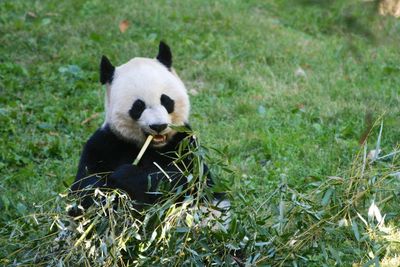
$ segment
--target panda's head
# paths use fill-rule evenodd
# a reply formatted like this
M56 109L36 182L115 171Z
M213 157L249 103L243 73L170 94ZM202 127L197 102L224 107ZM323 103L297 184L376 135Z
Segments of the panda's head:
M190 106L186 88L181 80L172 68L172 57L170 49L165 43L160 42L158 56L154 59L137 57L118 67L114 67L107 58L103 55L100 66L100 79L101 83L106 85L107 89L105 107L106 117L104 125L108 125L115 134L128 141L133 142L141 146L144 142L148 135L154 135L151 145L154 147L162 147L166 145L177 132L170 128L172 125L180 126L188 123L189 112Z

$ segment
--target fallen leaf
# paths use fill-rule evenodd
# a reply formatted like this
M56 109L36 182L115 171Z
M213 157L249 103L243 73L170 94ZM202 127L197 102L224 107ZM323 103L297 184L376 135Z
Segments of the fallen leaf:
M370 160L376 160L381 152L381 149L375 150L376 149L372 150L368 153L367 158Z
M300 67L298 67L295 72L295 76L300 77L305 77L307 76L305 71Z
M28 17L33 18L37 18L37 16L34 12L30 11L29 10L26 14Z
M81 125L84 125L93 120L97 118L98 116L99 118L100 113L95 113L93 114L89 117L85 119L85 120L81 122Z
M368 216L369 220L373 220L375 218L379 224L383 222L383 218L379 209L376 205L374 201L373 201L368 211Z
M382 15L389 15L393 16L397 18L400 17L400 1L398 0L383 0L379 1L379 13Z
M371 111L367 111L367 112L365 115L364 123L365 127L365 128L359 140L359 144L362 145L364 144L368 137L373 126L373 115Z
M121 33L123 33L128 29L129 25L129 21L127 20L122 20L119 24L119 29Z
M198 91L194 89L190 89L189 92L190 95L194 96L198 95Z

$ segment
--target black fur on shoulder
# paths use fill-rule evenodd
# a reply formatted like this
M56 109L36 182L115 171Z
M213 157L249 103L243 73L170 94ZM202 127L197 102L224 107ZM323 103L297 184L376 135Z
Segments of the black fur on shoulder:
M103 55L101 59L100 68L100 80L101 84L111 83L112 82L115 70L115 68L111 63L107 57Z
M156 57L158 61L159 61L169 69L171 69L172 63L172 54L170 48L167 44L162 41L160 41L159 47L159 51L157 57Z

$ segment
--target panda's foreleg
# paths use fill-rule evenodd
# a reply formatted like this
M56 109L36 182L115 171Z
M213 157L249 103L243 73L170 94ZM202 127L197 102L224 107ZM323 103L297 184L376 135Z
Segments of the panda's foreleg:
M108 173L101 173L85 176L83 175L72 184L71 189L71 194L78 198L79 205L74 205L68 212L69 215L75 217L82 215L83 210L85 210L91 206L92 206L94 202L93 197L95 188L99 188L104 187L105 182L107 178Z
M106 187L113 189L119 189L125 191L130 197L132 199L140 203L144 203L149 204L154 203L157 199L157 195L148 194L147 192L158 183L157 178L149 174L149 172L142 169L136 166L129 164L125 164L120 166L117 170L112 173L107 180Z

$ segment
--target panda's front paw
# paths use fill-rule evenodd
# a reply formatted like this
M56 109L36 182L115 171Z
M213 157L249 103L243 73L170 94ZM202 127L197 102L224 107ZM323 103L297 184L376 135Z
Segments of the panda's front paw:
M137 176L140 171L138 167L130 164L125 164L123 165L122 165L113 172L109 177L107 181L107 187L114 188L118 188L127 191L126 189L128 189L129 185L134 177Z
M138 167L131 164L124 164L119 167L112 173L111 177L114 178L118 179L127 180L131 177L134 177L138 175L142 171Z
M148 190L148 181L143 177L147 177L140 168L137 167L130 164L126 164L121 166L116 170L108 177L107 186L109 188L115 189L119 189L125 191L131 198L136 200L145 201L145 194Z

